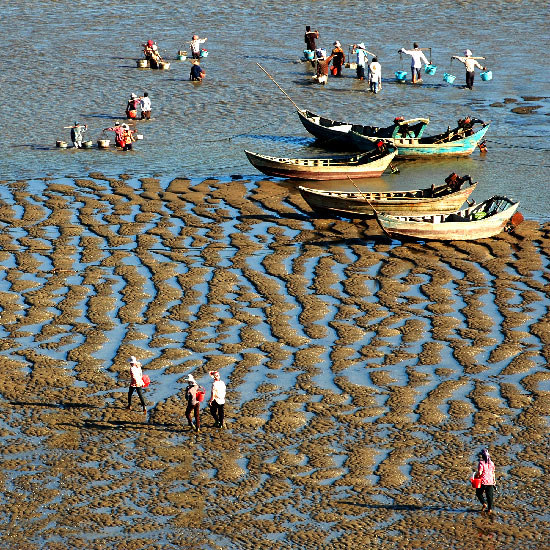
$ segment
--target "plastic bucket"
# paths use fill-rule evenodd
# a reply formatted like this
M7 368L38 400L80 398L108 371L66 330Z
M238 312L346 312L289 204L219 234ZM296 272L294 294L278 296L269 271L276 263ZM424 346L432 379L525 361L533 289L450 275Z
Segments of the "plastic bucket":
M450 84L451 84L455 81L456 77L457 76L448 73L444 73L443 78L443 80Z
M307 49L303 52L306 60L313 60L314 58L314 52L311 50L307 50Z
M201 49L200 53L200 57L204 57L204 58L208 56L208 51L204 49Z
M203 402L205 394L205 389L201 387L197 390L196 395L196 397L198 402Z
M398 81L403 81L406 79L407 73L406 71L401 71L401 70L395 72L395 76Z
M187 58L187 56L183 54L178 54L178 60L183 61L185 61Z
M150 384L150 377L148 375L144 375L143 374L142 379L144 386L142 387L148 387Z
M430 75L434 75L436 72L437 66L429 64L425 66L425 72Z
M158 63L158 68L162 70L168 70L170 67L170 63L168 62L162 62Z
M480 76L483 81L488 81L492 80L492 71L490 71L480 72Z
M68 145L67 142L61 140L57 140L56 143L56 147L63 148L67 148Z
M338 71L337 67L332 66L330 70L331 70L331 74L334 76L336 76L338 72Z
M470 480L472 487L476 489L481 488L482 482L481 478L476 478L472 477Z
M110 144L110 140L108 139L100 139L97 141L98 147L99 148L109 148Z
M87 141L82 142L82 147L85 148L92 148L93 146L93 141L89 140Z
M146 68L150 65L149 64L148 60L144 59L139 59L141 60L137 60L137 67L140 68Z

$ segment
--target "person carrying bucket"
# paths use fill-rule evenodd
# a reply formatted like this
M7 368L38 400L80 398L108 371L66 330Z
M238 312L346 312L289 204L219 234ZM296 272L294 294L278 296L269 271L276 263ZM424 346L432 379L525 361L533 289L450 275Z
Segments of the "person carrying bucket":
M210 410L215 422L214 427L223 428L224 426L224 410L226 391L226 384L221 380L219 371L209 371L209 375L214 379L212 386L211 395L209 402Z
M135 93L132 93L130 98L128 101L126 109L126 115L128 119L136 119L137 117L137 111L140 100Z
M122 148L124 145L124 129L122 125L121 125L119 121L115 121L115 123L113 127L105 128L104 131L111 131L115 132L115 145Z
M326 53L322 49L317 49L316 52L317 60L316 75L312 78L316 79L319 84L325 85L328 81L329 67L330 62L333 58L333 56L326 57Z
M366 49L364 43L360 43L353 46L355 52L357 57L357 62L356 60L357 67L356 69L357 73L357 77L360 81L365 79L365 69L368 59Z
M134 391L136 391L140 400L142 407L142 412L146 415L146 404L142 393L142 389L145 385L145 382L143 380L142 367L141 363L137 360L135 356L131 356L129 361L130 365L130 373L131 379L128 394L128 401L127 410L131 409L131 405L132 395Z
M193 429L196 433L200 433L200 397L199 393L200 389L193 376L189 373L187 380L188 384L185 391L185 396L187 403L185 414L189 427ZM194 412L194 422L191 417L191 412Z
M192 36L192 40L190 43L190 47L192 54L192 58L194 59L198 59L201 57L200 46L203 43L207 41L207 38L200 39L198 35L194 35Z
M75 148L82 148L83 135L87 130L87 125L83 124L79 124L79 123L75 121L73 126L67 127L71 129L71 139Z
M477 67L485 72L486 68L479 63L476 58L472 57L472 52L468 49L464 51L464 56L452 56L451 59L456 59L464 64L466 68L466 86L469 90L473 89L474 79L474 71L476 66ZM484 59L483 57L478 59Z
M418 43L414 42L412 50L407 50L402 48L397 51L401 54L404 53L411 56L411 64L412 84L422 80L420 75L423 61L426 66L430 64L420 48L419 49Z
M491 459L488 450L484 448L478 455L479 460L476 474L477 478L481 480L481 486L476 489L476 496L482 505L482 512L486 511L493 514L494 485L495 487L495 466ZM487 503L485 500L484 493L487 498Z

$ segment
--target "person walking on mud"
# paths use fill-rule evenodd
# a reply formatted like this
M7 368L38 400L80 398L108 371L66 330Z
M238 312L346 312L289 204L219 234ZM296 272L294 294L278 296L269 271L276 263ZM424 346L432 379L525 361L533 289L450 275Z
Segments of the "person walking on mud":
M199 391L199 387L194 378L190 373L187 380L188 384L185 391L185 395L187 403L185 414L189 425L196 433L200 433L200 402L196 393ZM192 420L191 413L194 412L194 421Z
M130 371L131 379L128 394L128 402L127 409L131 409L131 405L132 395L134 391L136 391L140 400L142 407L143 413L146 414L146 406L144 398L142 393L142 389L145 385L143 380L142 367L141 363L132 355L130 359Z
M226 391L226 385L221 379L218 371L210 371L209 374L214 380L213 385L212 383L211 397L209 401L210 411L215 421L214 427L223 428L224 426L224 410Z
M477 477L481 479L481 487L476 489L476 496L482 505L482 512L486 511L489 513L493 513L494 488L495 482L495 466L490 457L488 449L483 449L478 455L479 460L477 472ZM487 501L485 501L484 494L486 495Z

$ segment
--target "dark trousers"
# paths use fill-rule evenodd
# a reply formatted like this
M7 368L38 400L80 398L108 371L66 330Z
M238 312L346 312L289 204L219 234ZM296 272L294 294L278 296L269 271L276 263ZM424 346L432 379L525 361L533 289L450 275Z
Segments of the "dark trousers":
M466 86L470 89L474 88L473 87L474 81L474 75L475 75L474 71L467 71L466 74Z
M128 407L132 406L131 405L132 393L133 395L134 390L137 392L143 408L145 409L146 406L144 398L143 399L142 388L140 387L135 387L131 386L129 387L128 396Z
M130 143L128 143L123 145L123 149L124 151L131 150L132 150L132 144Z
M194 411L195 426L196 430L200 428L200 420L199 415L200 407L200 403L195 403L197 404L193 405L189 403L187 406L185 413L189 426L193 426L191 415L191 412Z
M476 496L482 505L486 503L484 497L484 492L487 498L487 507L489 512L493 509L493 505L494 485L482 485L480 488L476 489Z
M224 405L220 404L213 400L210 406L210 411L214 419L216 424L223 427L224 417Z
M365 67L361 65L357 65L356 71L357 73L357 78L363 80L365 76Z

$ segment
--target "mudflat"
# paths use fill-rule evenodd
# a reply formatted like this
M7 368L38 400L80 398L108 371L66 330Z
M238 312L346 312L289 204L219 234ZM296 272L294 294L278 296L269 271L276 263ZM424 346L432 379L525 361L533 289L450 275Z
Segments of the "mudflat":
M372 223L313 218L293 184L264 180L203 180L109 177L94 172L87 177L10 182L0 202L0 440L1 548L112 548L128 550L150 548L450 548L541 549L550 541L548 425L550 409L548 225L526 220L514 233L476 242L402 243L388 241ZM202 433L189 432L184 416L184 380L189 372L210 392L209 370L216 369L228 385L227 428L216 429L204 405ZM497 467L496 516L483 516L469 484L476 454L484 446L489 447ZM138 356L152 381L146 392L148 415L143 415L135 394L133 411L126 410L130 355Z

